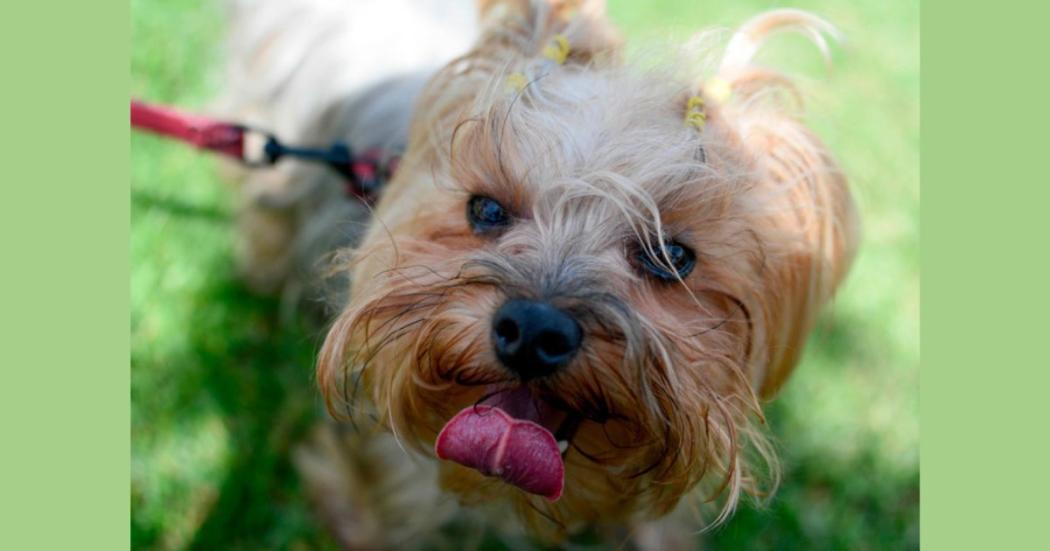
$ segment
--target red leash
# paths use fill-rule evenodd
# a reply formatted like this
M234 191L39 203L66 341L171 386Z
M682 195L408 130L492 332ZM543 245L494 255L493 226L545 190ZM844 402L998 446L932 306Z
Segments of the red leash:
M283 157L323 163L340 173L346 181L346 193L367 203L372 203L382 184L392 176L399 160L397 156L384 155L381 151L369 150L356 157L346 144L336 143L327 148L311 148L285 146L271 134L251 129L243 125L220 121L162 106L131 100L130 107L130 119L131 127L178 140L198 148L228 156L252 167L273 165ZM246 149L247 133L257 133L264 144L261 151L254 154Z
M161 106L147 104L133 99L130 106L130 118L131 126L185 142L199 148L212 151L229 156L241 161L245 161L244 142L245 128L237 125L215 121Z

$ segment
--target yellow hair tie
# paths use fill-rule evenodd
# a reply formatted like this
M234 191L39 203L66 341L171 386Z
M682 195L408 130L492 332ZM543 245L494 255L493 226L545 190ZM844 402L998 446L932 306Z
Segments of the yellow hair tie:
M713 77L704 84L703 89L709 97L719 103L725 103L730 97L732 93L732 87L730 83L724 79L719 77Z
M515 72L508 75L506 79L508 89L512 92L519 93L524 90L528 83L528 81L524 74L519 72Z
M570 45L568 39L562 34L553 36L552 43L545 47L543 51L543 56L555 61L559 65L564 64L570 52Z
M686 109L685 122L701 131L706 124L706 110L704 100L698 96L691 96L688 101Z

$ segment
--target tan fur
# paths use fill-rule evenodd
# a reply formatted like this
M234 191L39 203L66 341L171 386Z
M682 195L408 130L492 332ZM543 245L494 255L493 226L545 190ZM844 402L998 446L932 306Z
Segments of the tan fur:
M360 245L340 254L350 282L348 302L333 322L318 358L318 381L332 415L368 425L428 463L437 431L458 410L479 400L486 385L514 383L493 354L489 338L491 312L507 297L542 298L575 315L587 334L582 352L566 370L529 386L585 419L567 454L565 492L554 504L450 463L437 463L437 480L420 479L419 484L437 484L467 506L510 505L531 533L553 542L586 528L638 527L640 542L660 532L642 526L688 504L717 503L711 516L694 522L692 530L725 520L743 494L765 495L777 485L777 463L766 435L760 400L772 397L796 365L815 317L845 276L856 244L857 219L844 177L829 152L774 90L793 91L787 78L752 65L752 57L770 34L793 28L818 39L832 27L810 14L789 10L770 12L747 23L731 42L715 75L681 74L682 62L642 68L624 62L619 35L606 19L600 2L481 2L482 33L473 49L448 64L430 80L416 105L400 170L382 196ZM641 274L632 259L639 250L653 253L666 236L689 244L699 255L696 270L677 283L654 282ZM476 236L464 216L471 195L490 196L510 208L515 222L498 236ZM707 123L701 131L684 123L686 100L696 93L706 98ZM540 55L556 32L566 35L573 49L563 66ZM726 102L710 94L701 76L722 78L734 91ZM521 92L508 91L507 76L520 71L530 82ZM262 242L258 255L271 254Z

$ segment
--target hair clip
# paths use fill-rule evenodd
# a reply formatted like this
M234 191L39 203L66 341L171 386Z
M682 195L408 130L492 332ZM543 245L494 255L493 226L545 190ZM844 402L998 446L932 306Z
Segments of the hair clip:
M702 130L706 124L706 110L703 98L694 95L689 98L686 108L685 122L699 130Z
M568 40L563 34L557 34L552 38L552 42L543 49L543 56L554 61L560 65L564 64L570 52L570 45Z
M571 49L567 38L563 34L558 34L553 37L551 41L542 51L542 56L561 66L565 62ZM506 85L508 93L522 93L529 83L529 79L523 72L514 72L507 75L506 80Z
M510 74L506 77L506 81L508 92L515 93L521 93L527 85L528 81L524 74L520 72L515 72Z

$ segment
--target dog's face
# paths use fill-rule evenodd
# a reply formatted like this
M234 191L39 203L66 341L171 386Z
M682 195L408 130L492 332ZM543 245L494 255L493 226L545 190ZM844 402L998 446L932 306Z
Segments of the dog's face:
M703 126L684 124L690 85L660 72L627 70L608 57L556 65L529 55L503 53L493 45L453 64L437 77L421 102L409 151L377 210L377 222L351 261L353 285L350 303L331 329L320 360L319 378L333 413L355 417L370 410L403 442L443 458L441 484L470 502L509 497L536 529L652 517L666 513L699 484L701 499L725 495L726 510L764 474L754 465L772 463L762 434L759 395L773 391L793 365L814 312L841 277L850 256L849 199L833 165L808 133L788 117L720 107L708 96ZM521 89L506 84L519 69L530 81Z

